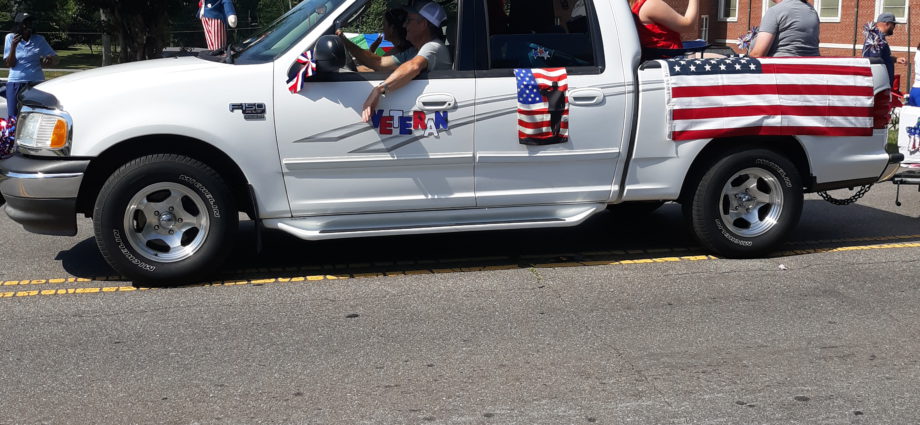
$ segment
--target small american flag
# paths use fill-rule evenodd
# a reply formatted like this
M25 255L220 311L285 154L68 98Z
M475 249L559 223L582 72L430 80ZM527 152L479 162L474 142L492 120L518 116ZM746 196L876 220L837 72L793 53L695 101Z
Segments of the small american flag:
M862 58L767 58L728 57L715 59L671 59L661 62L667 67L666 82L668 88L669 130L671 139L675 141L737 136L767 135L868 136L873 134L874 85L869 60Z
M316 65L313 60L313 54L312 50L306 50L297 58L296 63L303 65L292 78L287 81L289 91L294 95L302 90L305 79L310 77L315 73Z
M517 82L518 112L518 130L520 143L532 145L542 145L567 142L568 138L568 117L569 111L566 93L568 89L566 68L546 68L544 69L514 69Z

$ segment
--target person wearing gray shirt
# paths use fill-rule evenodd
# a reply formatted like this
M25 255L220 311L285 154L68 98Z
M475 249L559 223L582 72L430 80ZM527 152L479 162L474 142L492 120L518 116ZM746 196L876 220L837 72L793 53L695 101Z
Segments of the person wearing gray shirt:
M427 70L430 72L436 69L441 70L450 70L452 66L451 56L449 50L441 39L436 38L427 42L419 49L411 48L394 55L394 59L397 64L401 64L412 59L416 56L423 56L427 61Z
M785 56L820 56L819 47L819 17L813 7L804 0L772 0L778 4L768 9L762 20L760 28L755 40L755 45L750 53L750 57Z
M447 18L445 10L437 3L428 1L424 1L413 6L405 8L408 13L405 25L407 32L407 40L414 46L421 46L416 53L414 48L398 54L381 58L374 63L365 61L366 66L378 71L392 71L386 79L372 89L363 105L361 114L363 122L369 122L381 99L389 92L404 86L424 71L443 70L449 70L453 67L449 51L442 41L443 37L441 27Z

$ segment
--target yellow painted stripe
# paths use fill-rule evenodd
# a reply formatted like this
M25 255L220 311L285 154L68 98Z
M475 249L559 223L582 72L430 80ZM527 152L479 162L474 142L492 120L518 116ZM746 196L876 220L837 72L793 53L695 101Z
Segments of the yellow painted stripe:
M322 274L302 276L269 278L246 280L226 280L214 281L197 285L218 287L225 286L260 285L275 283L291 283L358 278L372 278L405 275L413 275L439 273L457 273L477 271L508 270L526 268L560 268L594 266L630 265L712 260L720 258L710 255L690 255L620 260L574 261L531 264L515 264L437 269L425 269L349 274ZM83 287L59 289L27 290L0 292L0 298L8 298L57 295L91 294L140 291L156 288L149 288L129 286L114 286L112 287ZM799 249L775 253L776 256L889 249L920 248L920 242L901 242L896 243L828 248ZM11 280L2 282L2 286L17 286L91 282L92 279L69 277L67 278ZM893 239L887 236L886 240Z

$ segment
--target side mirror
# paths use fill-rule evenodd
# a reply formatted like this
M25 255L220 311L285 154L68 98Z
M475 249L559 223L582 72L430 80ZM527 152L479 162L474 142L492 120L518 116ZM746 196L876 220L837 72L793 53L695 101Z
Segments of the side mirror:
M341 39L335 35L324 35L319 38L314 48L314 60L317 68L317 72L337 72L346 66L347 53L344 45Z

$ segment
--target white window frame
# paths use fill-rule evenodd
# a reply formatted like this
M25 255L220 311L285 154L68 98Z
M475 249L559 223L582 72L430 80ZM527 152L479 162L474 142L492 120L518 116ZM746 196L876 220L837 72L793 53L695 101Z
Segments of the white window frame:
M709 32L710 26L709 15L701 15L701 20L700 39L708 41L709 39Z
M736 17L726 17L726 11L724 5L724 0L719 0L719 13L718 20L721 22L738 22L738 14L740 14L740 0L728 0L736 3L735 7L736 13Z
M844 0L838 0L838 4L837 13L836 17L820 17L820 5L823 0L813 0L813 7L818 14L820 22L841 22L842 4ZM762 5L762 17L765 15L767 10L772 6L777 5L771 0L763 0ZM883 1L885 0L878 0Z
M772 1L774 0L762 0L762 13L761 18L763 18L770 7L776 4Z
M910 0L905 0L904 12L904 16L900 18L896 16L896 23L903 24L907 24L907 18L910 12ZM873 16L873 20L880 14L882 13L885 0L876 0L875 12L875 16Z
M837 13L835 17L820 17L821 5L822 0L814 0L814 8L818 14L820 22L841 22L842 6L843 0L838 0L838 4Z

